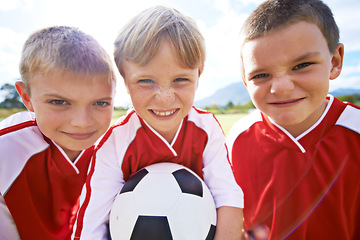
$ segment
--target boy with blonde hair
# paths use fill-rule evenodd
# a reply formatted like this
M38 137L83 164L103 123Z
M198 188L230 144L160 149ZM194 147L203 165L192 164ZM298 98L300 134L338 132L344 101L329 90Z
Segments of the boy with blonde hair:
M254 104L258 109L234 125L228 136L227 142L236 180L244 191L245 198L244 217L245 228L250 231L259 226L266 226L269 230L269 239L358 239L360 235L360 108L350 103L344 103L328 94L330 80L336 79L340 74L343 62L344 46L339 41L339 31L329 7L320 0L268 0L259 6L247 19L242 30L243 37L241 57L242 61L242 78Z
M94 148L94 143L106 132L112 119L113 101L115 89L115 80L110 57L94 38L73 27L60 26L46 28L33 33L24 44L20 65L21 81L16 82L16 88L20 95L24 104L29 111L12 115L0 123L0 232L0 239L70 239L81 190L86 178L87 171Z
M213 114L192 107L199 77L203 70L205 57L204 40L194 21L171 8L158 6L143 11L124 27L115 42L115 61L131 97L134 109L107 132L97 148L85 187L82 193L81 202L74 233L74 239L107 239L109 214L115 198L127 179L143 167L160 162L172 162L181 164L191 169L203 178L213 195L218 214L215 239L239 239L241 234L243 198L242 191L236 183L230 167L223 131ZM185 232L183 239L187 238Z

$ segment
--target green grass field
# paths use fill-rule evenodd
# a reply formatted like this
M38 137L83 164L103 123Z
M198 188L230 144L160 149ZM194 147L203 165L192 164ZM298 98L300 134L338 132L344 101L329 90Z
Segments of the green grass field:
M248 114L242 113L239 113L235 114L217 114L215 115L218 120L220 123L222 127L225 134L226 136L227 134L235 122L239 120L241 118L247 115Z
M235 122L246 115L245 113L238 113L236 114L215 114L216 117L220 123L225 133L226 135L230 129ZM3 119L12 114L19 111L23 111L24 110L14 109L0 109L0 120ZM112 123L113 123L121 116L126 114L126 110L115 110L113 114L113 119Z

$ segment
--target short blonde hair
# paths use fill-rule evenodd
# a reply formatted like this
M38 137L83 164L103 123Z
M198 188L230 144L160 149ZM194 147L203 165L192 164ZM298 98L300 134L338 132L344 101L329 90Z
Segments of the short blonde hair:
M144 67L154 56L159 48L162 40L166 38L170 41L177 55L179 63L190 68L199 68L199 76L202 72L204 67L205 55L205 46L204 39L195 22L190 18L185 16L175 9L162 6L156 6L145 10L136 16L122 28L114 44L115 45L114 56L116 65L121 75L124 77L123 65L124 61L131 61Z
M56 26L45 28L35 32L28 38L23 47L22 54L19 67L22 80L29 95L30 93L30 84L32 75L38 73L45 75L51 71L66 72L70 72L75 74L79 74L99 76L108 76L109 81L114 79L115 81L111 59L107 53L93 37L88 35L76 28L65 26Z

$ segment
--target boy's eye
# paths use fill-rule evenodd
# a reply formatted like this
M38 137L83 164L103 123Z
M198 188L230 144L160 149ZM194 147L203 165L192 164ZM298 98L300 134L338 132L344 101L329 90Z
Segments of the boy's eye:
M263 74L258 74L252 77L251 79L258 79L265 78L269 76L269 74L261 73Z
M182 82L189 81L189 79L185 78L177 78L173 81L178 82Z
M99 101L95 103L96 106L105 107L105 106L109 106L111 104L109 102L103 101Z
M293 68L293 70L297 70L308 67L309 66L313 64L309 62L304 62L306 63L302 63L297 65Z
M153 83L154 81L150 79L141 79L137 81L140 83Z
M56 100L52 100L48 102L52 104L55 105L64 105L68 103L64 100L54 99Z

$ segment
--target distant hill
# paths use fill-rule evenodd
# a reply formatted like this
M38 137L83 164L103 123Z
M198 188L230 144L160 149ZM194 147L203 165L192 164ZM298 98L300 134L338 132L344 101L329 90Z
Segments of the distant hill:
M234 105L247 103L250 99L249 95L243 83L241 82L236 82L218 90L212 95L210 96L197 101L195 101L195 106L202 107L208 107L214 104L215 104L220 107L225 106L231 101Z
M337 89L329 93L336 97L338 96L351 95L355 94L360 95L360 89L356 89L340 88L341 89Z
M242 105L247 103L251 99L243 83L241 82L236 82L218 90L212 95L208 97L195 101L195 106L202 107L208 107L215 104L220 107L225 106L231 101L235 105L240 104ZM336 97L339 96L349 95L356 94L360 95L360 89L351 89L345 88L347 89L337 89L329 93Z

